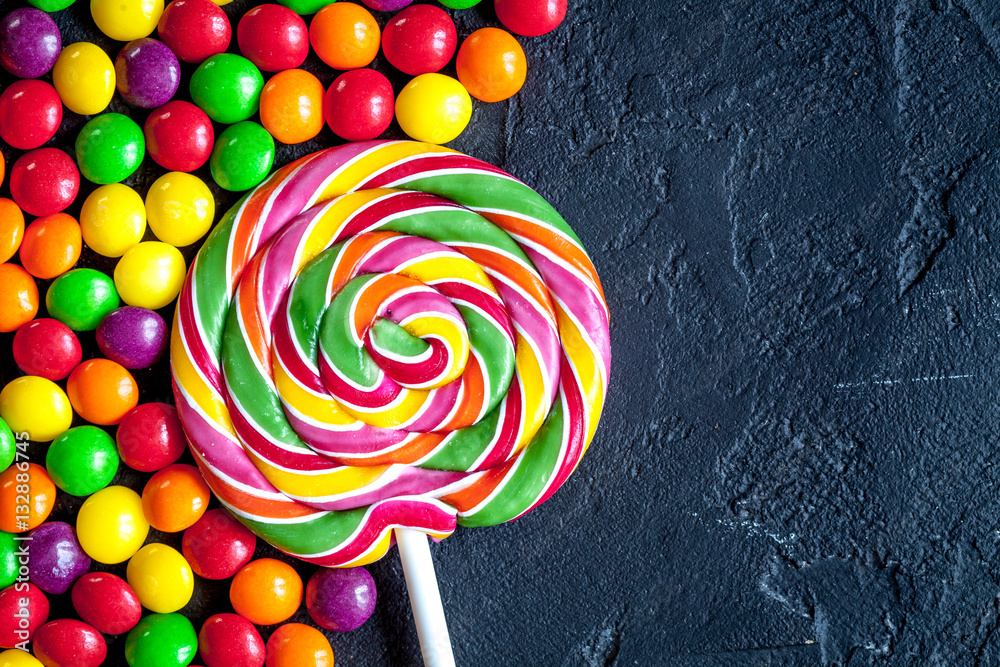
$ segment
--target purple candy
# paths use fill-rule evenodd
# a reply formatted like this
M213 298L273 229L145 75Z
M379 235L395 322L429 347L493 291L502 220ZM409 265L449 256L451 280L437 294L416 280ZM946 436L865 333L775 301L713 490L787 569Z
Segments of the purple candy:
M362 0L363 3L373 10L377 11L390 12L397 11L411 4L413 0Z
M376 603L376 588L373 578L364 567L336 569L320 569L309 580L306 591L306 603L308 611L314 622L324 628L340 632L351 631L361 626L373 613Z
M128 43L120 52L115 61L115 68L118 90L130 104L143 108L155 108L167 103L177 91L180 79L180 66L177 58L170 48L160 41L149 38L142 38Z
M90 570L92 560L82 549L78 541L73 527L63 522L53 521L44 523L29 534L32 540L28 543L29 559L30 581L44 591L51 594L60 594L69 590L75 580Z
M47 13L35 8L21 8L8 13L0 22L0 63L9 73L22 78L37 78L47 73L54 65L61 51L61 37L57 25Z
M128 306L115 310L106 316L96 331L96 341L102 353L109 359L129 369L137 369L149 367L158 361L166 350L168 342L168 332L166 322L155 312L144 308Z

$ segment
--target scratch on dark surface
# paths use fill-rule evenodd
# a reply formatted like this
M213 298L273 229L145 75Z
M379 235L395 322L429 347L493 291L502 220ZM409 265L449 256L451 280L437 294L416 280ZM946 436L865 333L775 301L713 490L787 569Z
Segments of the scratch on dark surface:
M833 388L840 389L849 389L868 386L890 386L908 383L927 382L934 382L961 379L968 379L976 376L972 374L957 374L955 375L938 375L898 379L873 379L869 381L840 383L835 384Z
M506 113L504 116L501 129L504 139L501 145L500 153L499 166L502 168L506 167L512 146L514 144L518 129L520 127L522 120L516 96L509 98L506 102Z
M707 652L702 655L720 658L734 658L755 657L761 659L774 658L789 654L794 655L802 655L802 648L810 651L814 650L818 647L814 641L807 641L801 644L792 644L780 646L754 647L725 651L711 652Z

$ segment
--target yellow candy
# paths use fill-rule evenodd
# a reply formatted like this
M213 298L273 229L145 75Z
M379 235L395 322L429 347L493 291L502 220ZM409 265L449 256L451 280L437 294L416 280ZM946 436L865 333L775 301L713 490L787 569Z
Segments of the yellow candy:
M173 548L163 544L150 544L141 548L130 560L127 567L127 581L136 593L143 606L156 613L170 613L181 609L192 598L194 579L192 571L184 556Z
M25 651L17 649L10 649L0 653L0 667L44 667L43 663L33 656Z
M58 58L52 71L53 83L64 105L72 111L81 115L94 115L103 111L111 101L116 88L116 76L112 62L104 50L94 44L86 42L78 42L65 47Z
M27 433L30 440L41 442L51 441L70 427L73 415L71 405L64 391L55 383L47 379L35 376L25 376L16 379L7 384L0 394L0 416L15 434Z
M145 37L153 32L164 10L164 0L91 0L91 13L99 29L106 35L115 40L126 42Z
M118 257L141 241L146 227L146 218L145 209L141 196L131 188L119 183L100 186L88 196L83 205L80 217L80 223L83 239L95 252L108 257Z
M147 537L149 526L144 514L140 496L134 491L124 486L109 486L91 495L80 508L76 525L78 541L83 549L92 559L105 564L114 564L126 561L138 551Z
M449 76L435 73L428 73L417 76L404 87L397 98L395 107L396 119L405 133L415 140L431 143L442 144L452 141L463 131L468 124L472 114L472 103L469 93L459 81Z
M186 275L186 267L184 259L179 250L169 244L160 242L143 242L128 250L120 260L114 271L114 282L120 297L126 304L155 310L166 306L176 298L180 291Z
M166 243L179 247L187 246L199 240L211 227L215 212L215 203L211 192L202 180L190 174L179 172L170 172L157 179L148 191L145 202L147 219L150 227L157 238Z

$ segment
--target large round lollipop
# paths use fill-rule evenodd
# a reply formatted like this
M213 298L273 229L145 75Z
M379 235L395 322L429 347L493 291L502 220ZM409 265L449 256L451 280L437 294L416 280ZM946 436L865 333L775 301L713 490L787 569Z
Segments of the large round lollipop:
M572 473L592 439L604 404L610 367L608 315L597 273L573 231L541 196L503 171L446 148L413 142L364 142L326 149L283 167L229 211L200 250L180 296L171 345L171 364L177 408L196 459L213 492L247 527L286 553L326 566L360 565L380 558L391 544L393 529L408 529L438 537L448 536L457 525L486 526L517 518L547 499Z

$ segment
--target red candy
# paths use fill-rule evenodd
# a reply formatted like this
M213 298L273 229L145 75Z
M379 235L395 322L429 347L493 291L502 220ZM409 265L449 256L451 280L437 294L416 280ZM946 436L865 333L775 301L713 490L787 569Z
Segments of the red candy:
M450 60L455 52L457 44L457 33L454 23L447 13L434 5L413 5L401 11L388 21L382 34L382 47L386 58L394 67L407 74L415 76L420 74L440 71Z
M107 646L105 640L97 630L89 625L80 621L71 619L58 619L45 624L38 628L33 639L33 653L45 667L100 667L107 656Z
M0 94L0 138L12 147L23 150L37 148L53 137L61 124L63 112L61 99L53 86L41 80L31 79L15 81Z
M82 357L81 345L73 332L64 324L54 319L44 318L31 321L21 326L14 335L13 344L13 355L15 362L24 373L41 377L54 381L65 379L81 361Z
M0 591L0 648L13 648L16 644L30 639L37 629L46 622L49 614L49 601L41 590L29 583L16 583ZM28 601L26 605L20 604L24 600Z
M394 111L394 98L392 86L384 75L372 69L358 69L344 72L334 80L324 97L323 108L326 121L335 134L348 141L360 141L374 139L384 132L392 122Z
M157 164L171 171L189 172L199 168L210 158L215 138L212 123L204 111L189 102L177 100L168 103L153 111L147 119L144 126L144 136L148 153ZM176 0L176 2L186 2L189 0Z
M237 28L237 38L239 47L244 56L262 71L272 72L297 68L303 63L309 52L309 35L305 23L300 16L290 9L276 4L264 4L249 10L240 21Z
M147 403L135 407L124 416L119 425L116 437L119 453L124 463L133 469L145 472L153 472L173 463L185 452L186 441L176 410L173 406L162 403Z
M122 634L132 629L140 621L142 610L138 597L132 588L121 578L111 573L93 572L81 576L74 584L71 595L73 606L80 617L99 631L111 635Z
M65 152L54 148L41 148L24 154L14 163L10 177L10 188L13 199L25 212L38 217L45 216L60 212L73 202L79 189L80 175L75 163Z
M513 33L524 36L540 36L552 31L561 23L565 16L567 9L567 0L495 0L495 11L500 22Z
M182 552L195 574L207 579L218 580L233 576L252 559L256 544L256 536L223 509L213 509L205 513L198 521L185 531L182 543Z
M231 40L231 28L228 18L221 8L209 0L175 0L166 7L158 23L158 36L172 50L179 60L191 63L199 63L211 56L226 51Z
M198 636L199 653L206 667L263 667L265 660L265 645L253 624L241 616L231 613L223 613L211 616L203 625Z

